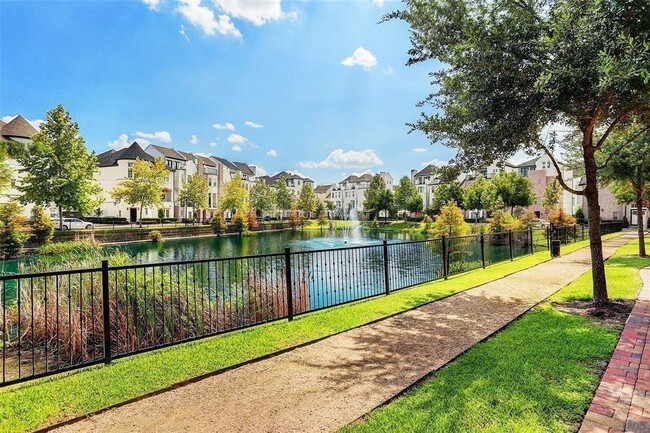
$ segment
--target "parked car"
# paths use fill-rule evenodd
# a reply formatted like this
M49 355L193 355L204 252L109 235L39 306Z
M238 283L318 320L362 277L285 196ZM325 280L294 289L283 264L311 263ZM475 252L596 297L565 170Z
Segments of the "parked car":
M541 218L534 222L536 228L544 228L549 226L549 222Z
M60 224L60 220L55 221L57 229L65 230L86 229L94 229L94 223L84 221L76 218L64 218L62 224Z

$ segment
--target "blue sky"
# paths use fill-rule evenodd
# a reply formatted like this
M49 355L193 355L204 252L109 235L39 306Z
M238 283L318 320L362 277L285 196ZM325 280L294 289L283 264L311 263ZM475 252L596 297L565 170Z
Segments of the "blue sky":
M431 91L428 73L438 67L434 61L406 68L409 28L402 22L377 23L385 12L401 7L401 3L377 0L337 1L252 1L234 0L22 1L2 0L0 7L0 117L21 114L31 120L43 119L47 110L62 102L78 123L88 146L97 152L131 141L137 137L183 150L212 154L257 165L270 173L285 169L300 171L320 183L335 182L350 173L386 170L396 179L431 160L448 160L454 152L439 145L431 146L422 132L408 133L406 123L417 119L420 110L414 105Z

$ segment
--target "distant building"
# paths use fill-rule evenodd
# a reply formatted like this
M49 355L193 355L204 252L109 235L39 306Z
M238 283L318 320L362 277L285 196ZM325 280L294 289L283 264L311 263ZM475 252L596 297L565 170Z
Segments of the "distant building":
M364 174L359 176L355 175L348 176L332 188L331 197L335 204L336 208L335 214L342 219L348 219L356 214L360 218L368 218L369 212L364 208L365 194L374 176L370 174ZM387 172L377 173L384 181L388 189L393 190L393 177Z
M324 203L328 200L332 200L332 193L334 185L332 184L329 184L325 185L320 185L315 188L314 191L319 201L319 202Z

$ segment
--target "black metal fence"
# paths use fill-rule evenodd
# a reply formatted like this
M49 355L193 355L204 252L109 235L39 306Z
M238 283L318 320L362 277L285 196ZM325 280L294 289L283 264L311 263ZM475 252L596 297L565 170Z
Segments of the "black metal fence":
M297 315L391 292L547 249L553 236L567 243L588 238L586 229L576 226L553 230L539 229L412 241L313 251L291 251L287 248L284 253L190 261L122 266L109 266L105 260L100 268L31 274L0 276L2 315L2 386L98 363L108 363L113 359L280 319L291 319ZM603 233L622 230L620 225L603 224Z

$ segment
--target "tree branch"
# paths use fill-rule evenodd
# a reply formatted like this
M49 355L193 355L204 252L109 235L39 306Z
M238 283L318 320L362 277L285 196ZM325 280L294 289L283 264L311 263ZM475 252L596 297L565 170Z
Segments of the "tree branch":
M562 171L558 163L555 158L547 147L543 143L538 143L544 152L548 155L552 162L557 172L556 178L562 187L567 191L575 195L585 195L584 191L576 190L568 186L564 180L562 175Z
M592 146L596 149L599 149L604 143L607 138L616 126L629 114L631 110L627 109L621 112L608 127L596 144Z
M612 158L619 154L623 149L637 138L642 134L646 132L650 129L650 126L645 126L631 138L618 147L614 152L610 153L603 164L597 167L598 171L599 170L606 168Z

